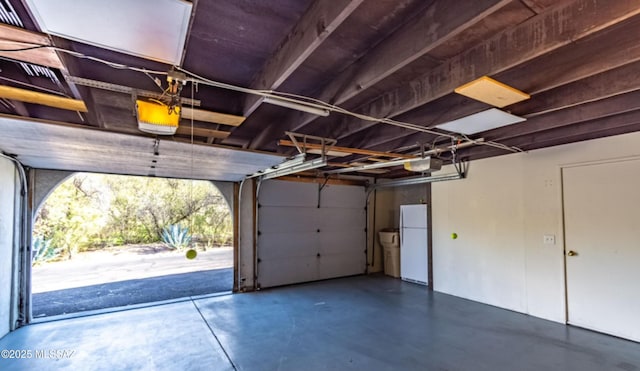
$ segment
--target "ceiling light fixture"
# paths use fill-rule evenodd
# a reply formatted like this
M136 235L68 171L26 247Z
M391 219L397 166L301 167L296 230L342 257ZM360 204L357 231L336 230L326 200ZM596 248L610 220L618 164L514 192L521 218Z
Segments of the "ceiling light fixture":
M180 106L169 106L157 101L152 101L136 100L136 111L139 130L149 133L159 135L174 135L178 127L180 118Z
M530 95L505 84L495 80L487 76L482 76L482 77L463 85L453 90L457 93L468 97L491 105L500 108L525 100L530 98Z
M270 104L292 109L313 114L316 115L325 117L329 115L329 110L316 107L309 105L296 102L288 100L279 99L275 97L268 96L264 98L264 102Z
M189 22L193 7L193 2L182 0L165 0L143 1L117 0L104 1L100 0L58 0L54 1L44 0L25 0L40 29L50 34L108 49L173 65L180 65L189 27Z
M437 128L446 130L451 132L465 134L473 134L501 127L524 121L527 119L503 111L496 108L492 108L487 110L458 119L441 124L436 126Z

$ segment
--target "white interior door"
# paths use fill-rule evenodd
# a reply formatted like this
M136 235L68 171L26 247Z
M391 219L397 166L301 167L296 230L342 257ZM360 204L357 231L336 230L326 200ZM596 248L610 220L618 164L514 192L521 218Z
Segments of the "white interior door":
M563 168L563 194L564 198L568 323L633 340L640 341L640 290L638 286L640 279L640 159L618 162Z

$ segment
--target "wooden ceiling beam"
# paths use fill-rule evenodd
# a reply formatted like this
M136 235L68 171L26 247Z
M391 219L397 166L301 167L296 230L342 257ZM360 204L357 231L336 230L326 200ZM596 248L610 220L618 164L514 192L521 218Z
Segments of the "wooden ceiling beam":
M565 127L585 121L598 119L640 109L640 90L629 93L615 96L605 99L580 105L575 108L551 112L547 114L534 117L528 120L522 125L511 125L491 130L482 134L483 138L488 141L503 141L507 139L524 135L558 128Z
M357 109L359 113L376 117L396 117L453 92L455 88L484 75L494 75L537 58L634 16L640 14L640 8L636 1L617 2L613 3L605 0L576 0L570 3L555 7L513 28L508 29L495 35L490 39L448 60L439 66L409 83L384 94ZM350 134L353 127L366 128L377 124L347 117L345 119L323 125L322 131L314 134L321 135L329 132L338 139Z
M640 48L635 37L640 30L640 18L637 17L624 23L580 40L568 47L540 57L522 66L498 75L517 86L528 86L527 92L534 94L531 99L505 108L515 114L530 117L553 111L563 109L639 89L640 83ZM415 142L423 142L432 140L433 136L387 126L365 125L365 129L357 128L339 140L347 145L357 147L367 146L389 150L403 146L406 142L402 138L412 136L411 140ZM478 112L489 107L481 103L468 100L461 102L454 94L444 98L456 104L444 109L433 108L428 104L429 109L417 109L401 115L397 119L431 127L435 125ZM584 64L585 57L595 53L603 57ZM615 38L616 43L608 42Z
M184 105L182 107L181 117L186 120L194 119L192 120L213 123L236 127L241 125L244 121L245 117L205 110L192 108Z
M529 118L552 112L566 109L608 98L633 91L640 90L640 61L633 62L607 71L608 66L621 64L619 60L613 61L609 64L600 59L597 63L601 69L590 70L596 74L535 95L529 100L507 107L511 113ZM417 142L424 142L432 140L432 135L421 133L406 129L401 129L390 126L377 126L364 131L359 131L340 140L348 146L359 147L365 146L381 150L390 150L407 145L403 138ZM453 95L449 100L452 104L433 109L412 111L400 116L400 120L424 125L430 127L437 123L441 123L482 111L489 106L477 102L473 102Z
M182 125L177 128L176 134L185 135L191 135L193 129L193 135L195 136L211 138L219 139L223 139L227 138L230 134L230 132L211 129L196 127L191 128L190 126L186 125Z
M415 17L402 27L376 46L371 52L347 68L320 91L312 96L318 99L338 105L353 97L439 46L456 36L488 15L494 12L511 1L501 0L483 0L470 3L454 2L446 0L440 0L435 2L422 13ZM249 147L254 148L262 146L272 138L280 136L284 130L297 130L315 120L317 116L302 112L291 112L287 118L263 131L262 135L253 141Z
M0 98L4 98L23 102L43 105L56 108L80 112L88 112L84 102L80 100L62 97L56 95L44 93L18 88L0 85Z
M511 2L510 0L481 0L465 4L448 1L436 1L421 14L411 19L408 23L377 46L357 63L353 67L349 72L343 73L341 77L349 76L347 85L343 85L343 79L338 78L341 88L332 100L336 104L341 104L434 49L443 44L484 18Z
M415 158L415 156L393 153L377 151L368 150L355 148L339 147L335 146L327 146L326 149L332 151L345 153L352 154L357 154L371 156L391 158L403 158L410 159ZM277 144L281 146L296 147L296 144L289 140L280 140ZM323 149L322 144L306 143L304 146L308 149Z
M12 109L17 115L26 117L30 117L30 114L23 102L15 100L8 100L9 104L10 104Z
M512 113L530 118L536 116L559 110L570 108L583 104L638 90L640 90L640 60L611 70L605 71L589 77L535 95L529 100L514 105L509 108Z
M48 35L5 24L0 24L0 49L5 50L10 50L26 48L39 45L43 45L47 46L51 45ZM0 56L12 59L44 66L59 69L64 69L64 66L54 49L45 47L30 50L14 51L0 51Z
M572 105L570 109L554 110L542 115L535 116L521 124L508 126L492 130L481 134L484 139L502 142L511 138L526 134L531 136L535 133L558 128L563 128L570 131L570 126L585 121L594 120L640 109L640 80L636 80L637 89L625 94L612 96L608 98L592 101L588 99L579 105ZM390 141L385 141L369 148L373 150L391 150L418 143L428 143L434 140L435 136L425 133L419 133L412 136L402 136ZM566 96L564 100L556 101L561 106L576 99L575 95L590 98L577 91L572 95ZM593 79L601 79L605 76L598 76Z
M623 134L640 130L640 109L622 114L579 123L567 128L560 127L541 132L514 137L502 142L505 144L518 147L526 151L558 145L608 136ZM471 159L477 159L491 157L511 153L492 147L482 146L465 149L459 153L460 156Z
M79 86L69 81L69 76L78 75L82 75L78 58L77 58L65 53L60 53L60 58L65 67L65 71L63 71L63 76L71 94L71 95L77 99L82 99L89 110L83 116L83 120L88 124L95 127L104 127L104 121L101 116L100 112L97 108L96 101L90 89L86 87ZM69 50L73 50L72 41L56 36L52 36L52 41L54 45Z
M323 42L358 7L364 0L333 0L329 1L315 0L293 28L289 35L279 47L275 53L266 63L259 74L250 87L259 90L272 90L278 88ZM243 110L244 116L249 116L262 102L262 97L254 95L248 95L243 103Z
M640 46L637 35L640 34L640 15L614 25L588 37L576 41L567 46L546 54L517 67L499 74L497 78L530 94L535 95L610 70L635 62L640 60Z
M296 182L311 183L335 185L366 186L366 180L343 179L337 178L333 178L317 177L309 175L300 175L299 173L295 175L284 176L276 178L279 180L290 181Z

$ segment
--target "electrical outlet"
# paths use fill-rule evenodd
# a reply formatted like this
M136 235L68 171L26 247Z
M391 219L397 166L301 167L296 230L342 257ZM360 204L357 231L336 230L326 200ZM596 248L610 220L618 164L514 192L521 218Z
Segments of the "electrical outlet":
M543 243L546 245L555 245L555 235L544 235L543 238Z

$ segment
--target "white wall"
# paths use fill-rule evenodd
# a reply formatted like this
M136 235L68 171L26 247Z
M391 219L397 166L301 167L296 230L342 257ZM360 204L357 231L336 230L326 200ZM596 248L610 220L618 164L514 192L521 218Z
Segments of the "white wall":
M564 272L561 167L570 165L640 156L640 132L577 143L524 153L471 162L469 175L467 179L432 184L434 290L564 323L566 319ZM543 245L544 234L556 235L556 245ZM460 236L455 241L450 237L453 231Z
M9 332L10 327L11 309L12 267L14 243L14 214L16 173L13 163L3 158L0 158L0 338Z

